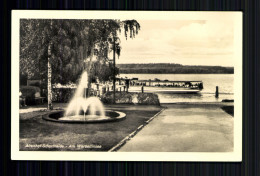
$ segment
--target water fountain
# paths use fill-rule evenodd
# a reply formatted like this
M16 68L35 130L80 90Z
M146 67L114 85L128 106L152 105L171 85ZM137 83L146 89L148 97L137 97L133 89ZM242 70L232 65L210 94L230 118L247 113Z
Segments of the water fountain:
M67 111L60 111L52 113L48 115L43 115L43 119L56 122L78 123L86 123L103 122L107 122L120 120L125 118L127 114L117 111L112 111L106 110L106 112L102 103L99 99L98 97L87 97L87 90L86 86L88 85L88 76L87 72L83 72L81 76L81 78L76 91L66 110Z

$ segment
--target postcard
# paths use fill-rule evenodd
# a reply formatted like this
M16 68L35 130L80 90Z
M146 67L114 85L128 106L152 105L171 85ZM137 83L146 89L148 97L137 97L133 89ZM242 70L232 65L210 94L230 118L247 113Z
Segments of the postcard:
M11 160L60 160L83 161L197 161L238 162L242 160L242 12L140 11L80 11L36 10L12 10L12 65L11 150Z

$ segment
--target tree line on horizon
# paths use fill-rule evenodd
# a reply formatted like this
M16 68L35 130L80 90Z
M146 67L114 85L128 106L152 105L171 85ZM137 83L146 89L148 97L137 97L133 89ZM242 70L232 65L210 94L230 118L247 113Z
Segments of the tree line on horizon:
M147 64L118 64L117 66L119 69L119 73L123 74L124 73L144 73L144 74L148 73L161 74L165 73L180 74L232 74L234 73L234 69L233 67L213 66L206 66L194 65L196 66L190 65L185 65L169 63L151 63Z

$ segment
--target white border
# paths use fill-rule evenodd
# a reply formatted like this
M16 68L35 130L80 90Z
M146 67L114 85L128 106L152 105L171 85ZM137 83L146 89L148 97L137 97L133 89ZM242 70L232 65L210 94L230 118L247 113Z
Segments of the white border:
M179 12L145 11L66 11L20 10L12 10L12 34L11 38L12 44L11 76L12 90L11 99L12 103L11 120L11 160L77 160L100 161L242 161L242 81L242 12ZM30 151L19 151L19 71L19 22L20 18L62 19L134 19L139 20L143 19L162 20L185 20L203 20L202 17L206 18L218 15L225 15L228 13L228 15L233 17L235 23L234 26L234 45L236 53L234 59L235 63L234 84L234 94L235 100L234 105L235 109L234 122L234 152L227 152L223 153L211 152L70 152L58 152L52 151L48 152Z

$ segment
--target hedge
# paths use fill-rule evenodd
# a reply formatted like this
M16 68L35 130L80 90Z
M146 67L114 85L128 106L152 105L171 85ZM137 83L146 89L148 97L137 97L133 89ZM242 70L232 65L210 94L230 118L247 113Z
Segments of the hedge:
M134 104L151 105L160 105L159 99L157 94L151 93L142 93L124 92L116 92L115 97L115 103L122 104ZM107 92L101 98L102 103L111 104L113 103L113 92Z
M60 102L65 103L69 102L72 99L74 94L76 90L75 88L53 88L52 91L52 101L55 102Z

